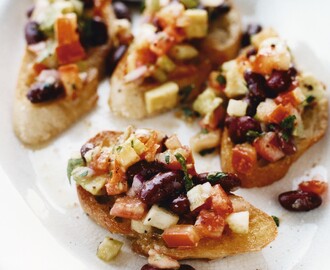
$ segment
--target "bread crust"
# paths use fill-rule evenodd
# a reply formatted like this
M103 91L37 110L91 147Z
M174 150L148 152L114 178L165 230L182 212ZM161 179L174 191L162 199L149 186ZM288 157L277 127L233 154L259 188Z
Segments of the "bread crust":
M249 233L245 235L235 234L226 229L220 240L210 239L202 239L197 247L186 249L173 249L167 248L164 242L159 234L152 233L144 234L139 234L131 230L130 220L118 218L110 215L110 210L118 196L107 196L108 200L101 202L102 198L98 199L77 184L77 192L80 203L84 211L98 224L112 233L118 233L127 236L133 240L132 247L135 252L147 256L148 252L151 248L155 249L162 253L179 260L191 258L204 258L209 259L222 258L230 255L261 250L261 249L274 240L277 234L277 228L272 218L260 210L251 205L238 196L230 195L232 201L235 200L242 203L247 206L247 209L250 213L250 222ZM87 142L98 146L108 146L114 143L121 134L121 132L103 131Z
M241 33L241 22L239 14L236 8L232 6L231 10L226 14L214 21L210 25L210 32L206 38L200 43L200 55L197 66L196 72L192 72L189 76L171 79L179 85L179 88L190 85L195 85L194 92L191 94L190 99L193 100L200 92L203 88L205 82L212 68L216 68L223 62L233 58L237 55L240 47ZM147 91L160 85L160 83L136 85L134 82L128 83L124 83L124 78L127 59L127 52L117 66L110 80L111 90L109 100L109 106L114 114L127 118L136 119L140 119L152 116L164 112L160 111L150 114L147 112L144 99L144 93Z
M109 52L112 44L110 38L108 43L97 48L93 48L89 50L86 60L88 68L87 71L87 80L80 92L78 98L74 100L67 98L62 98L50 102L39 104L33 104L27 99L26 95L29 90L29 86L30 66L34 59L34 55L26 49L22 62L18 78L18 83L16 89L13 110L13 124L14 130L17 136L22 142L28 146L38 146L51 140L70 126L78 119L91 110L95 105L98 99L97 90L99 79L103 77L105 72L105 64L104 60ZM108 20L107 24L110 25L116 17L108 4L104 11L107 16Z
M232 149L234 145L229 136L227 128L225 128L222 136L220 154L221 164L222 170L227 172L236 173L241 180L242 186L247 188L258 187L269 185L285 176L293 162L294 162L310 147L321 139L324 135L327 129L328 123L328 102L327 98L322 98L315 107L306 110L302 117L306 134L306 138L300 138L296 140L297 152L278 161L273 163L264 164L258 163L247 173L240 173L235 170L232 165Z

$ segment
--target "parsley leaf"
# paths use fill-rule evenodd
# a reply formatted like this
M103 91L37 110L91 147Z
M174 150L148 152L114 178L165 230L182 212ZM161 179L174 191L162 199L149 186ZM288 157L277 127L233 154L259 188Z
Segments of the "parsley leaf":
M315 99L315 97L311 95L307 97L305 101L306 101L307 105L308 104L312 103Z
M228 174L223 172L217 172L213 173L209 173L207 177L207 182L208 180L211 184L213 183L217 183L218 181L219 180L223 178L228 176Z
M281 128L287 130L293 130L294 127L294 123L296 119L296 116L295 115L291 115L282 120L282 122L280 124Z
M225 85L226 83L226 78L221 74L216 77L217 82L221 85Z
M180 153L176 153L175 156L177 160L180 164L184 173L184 177L185 187L186 191L188 191L194 186L193 182L188 173L187 168L186 161L184 157Z
M191 84L193 85L188 85L180 89L179 94L181 98L181 102L185 102L189 97L192 91L195 87L195 85Z
M279 227L280 223L280 221L278 217L272 215L272 217L277 227Z
M167 164L171 163L170 162L170 157L169 153L166 153L165 158L166 165Z
M261 133L257 131L251 130L249 130L246 134L247 140L251 142L255 140L254 139L262 135L261 134Z
M206 128L202 128L200 133L203 134L208 134L209 132Z

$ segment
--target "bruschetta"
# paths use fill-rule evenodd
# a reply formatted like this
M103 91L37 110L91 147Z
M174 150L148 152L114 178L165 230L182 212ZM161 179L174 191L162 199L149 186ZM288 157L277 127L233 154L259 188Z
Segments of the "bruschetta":
M50 140L67 128L80 117L92 109L97 101L97 89L98 83L104 72L105 59L111 47L112 39L110 33L115 17L109 0L91 1L71 0L67 1L61 0L50 1L46 0L38 0L35 5L33 12L29 14L29 19L25 27L26 48L19 74L14 103L14 110L13 117L15 133L23 143L33 146L39 145Z
M245 48L237 59L226 62L222 65L221 71L213 72L209 80L209 86L196 100L192 106L204 117L201 122L207 133L223 127L223 131L221 139L221 164L224 171L235 173L240 177L243 187L252 187L268 185L282 178L287 172L292 164L296 160L312 145L321 139L326 132L328 121L328 102L325 93L325 86L312 75L300 71L295 67L291 53L285 41L279 37L275 30L268 28L251 36L251 45Z
M106 229L113 233L118 233L129 237L132 241L133 250L138 253L149 257L149 263L155 255L162 257L166 256L176 260L201 258L214 259L236 254L260 250L275 239L277 233L277 229L272 217L251 205L242 198L231 193L241 184L239 178L234 174L218 172L196 173L193 158L190 148L181 144L176 135L168 136L161 132L147 129L134 129L130 127L123 133L110 131L101 132L82 146L79 156L69 160L68 167L68 177L76 182L79 199L82 207L89 217Z
M111 89L109 101L110 108L116 114L128 118L140 119L158 114L173 108L178 104L190 101L199 93L213 65L217 66L224 61L234 58L237 54L240 46L241 30L240 16L230 1L169 1L164 5L165 1L147 1L143 17L147 23L142 25L136 39L128 49L125 55L116 68L110 81Z

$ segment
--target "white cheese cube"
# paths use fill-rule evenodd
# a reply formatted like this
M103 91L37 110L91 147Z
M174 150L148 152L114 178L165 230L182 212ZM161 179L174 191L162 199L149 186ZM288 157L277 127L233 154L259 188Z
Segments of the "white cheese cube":
M145 95L146 108L148 113L152 113L162 111L166 109L170 109L176 106L178 99L179 85L174 82L167 82L167 83L146 92Z
M190 210L192 211L204 204L211 194L212 188L211 184L209 182L205 182L207 183L197 185L191 189L187 192L187 196L190 203Z
M179 217L163 208L158 207L157 205L153 205L146 216L143 221L143 225L155 227L159 229L164 230L169 227L176 224L179 220Z
M228 115L233 116L239 117L244 116L246 115L246 111L248 106L247 102L240 100L230 99L228 104L227 111Z
M131 220L131 229L139 233L140 234L142 234L150 232L152 228L150 225L144 225L142 221L138 220Z
M227 224L228 223L230 229L235 233L243 234L247 234L249 230L249 211L245 211L241 212L231 213L226 219Z

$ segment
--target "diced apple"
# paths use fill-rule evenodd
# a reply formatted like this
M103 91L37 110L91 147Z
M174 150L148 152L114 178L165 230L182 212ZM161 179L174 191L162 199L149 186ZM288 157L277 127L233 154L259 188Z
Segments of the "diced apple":
M215 92L210 88L209 87L203 91L197 98L194 102L193 105L193 109L197 112L203 116L214 111L223 101L222 98L216 96Z
M325 93L325 88L324 84L323 84L313 76L309 74L303 74L299 76L298 77L299 87L300 87L302 91L306 98L307 98L311 96L315 98L317 100L319 100L324 97Z
M235 233L243 234L247 234L249 231L249 211L245 211L241 212L238 212L230 214L226 219L226 221L228 224L230 229Z
M260 44L265 40L269 38L278 37L278 33L272 28L267 28L256 34L251 37L251 42L254 47L259 48Z
M237 144L232 150L232 165L235 170L236 171L240 173L246 173L250 171L255 165L257 162L257 155L255 147L247 143L243 144Z
M268 118L269 115L275 110L277 106L273 99L266 99L265 101L260 103L257 108L256 117L259 121L266 122L267 122Z
M195 186L187 192L187 196L190 203L190 210L192 211L196 209L206 203L207 199L211 196L212 188L211 184L209 182L205 182L207 183L197 185Z
M115 258L119 253L123 245L123 242L113 239L109 237L106 237L100 244L97 250L97 256L102 260L108 262Z
M247 102L240 100L230 99L228 105L227 110L227 114L230 116L234 116L239 117L244 116L246 115L246 111L248 106Z
M148 252L149 257L148 258L148 264L157 269L179 269L180 265L178 261L168 256L161 253L159 253L155 250L154 249L150 249Z
M133 148L128 144L123 144L125 145L118 146L115 151L116 151L116 160L120 163L122 167L127 168L140 160L140 158L139 156Z
M137 220L141 220L146 214L147 210L147 206L137 198L133 197L125 196L126 197L121 197L116 200L110 211L110 215L125 218Z
M162 237L168 247L172 248L179 247L192 247L197 245L200 239L195 226L191 225L175 225L168 228L163 232Z
M168 149L173 150L178 149L176 148L181 148L182 146L182 145L177 136L178 135L174 135L170 136L165 142L165 145Z
M198 57L198 50L193 47L193 46L186 44L179 44L181 45L176 45L171 48L169 52L170 57L176 60L187 60L195 58L197 55Z
M208 15L206 10L200 9L188 9L184 11L184 16L188 18L188 22L186 26L185 25L184 30L188 38L202 38L206 36L207 35L208 27Z
M221 133L219 129L216 130L207 132L208 133L200 133L194 136L190 139L190 144L193 151L198 152L203 151L201 150L209 149L217 147L220 143Z
M152 226L162 230L164 230L169 227L176 224L179 220L178 216L168 211L167 210L156 205L153 205L147 214L143 221L143 224Z
M295 107L296 107L303 103L306 99L306 98L302 91L300 87L296 87L294 90L287 92L282 93L275 99L275 103L284 105L291 104Z
M222 69L225 75L226 81L226 86L224 91L227 97L229 98L233 98L245 95L248 91L248 89L245 81L237 63L235 59L230 61L226 62L222 65Z
M131 229L139 233L140 234L144 234L150 232L151 232L152 228L150 225L145 225L144 226L143 221L137 220L132 220L131 223Z
M67 97L71 98L73 99L77 97L77 91L81 89L83 85L82 81L79 76L79 72L78 67L76 64L67 64L69 65L64 65L59 67L60 80L62 81Z
M278 136L275 132L267 132L266 134L256 139L253 144L256 149L257 152L261 157L270 162L274 162L284 157L285 155L281 148L280 147Z

